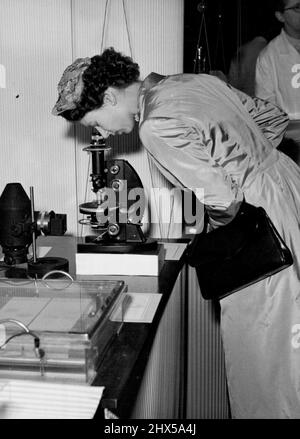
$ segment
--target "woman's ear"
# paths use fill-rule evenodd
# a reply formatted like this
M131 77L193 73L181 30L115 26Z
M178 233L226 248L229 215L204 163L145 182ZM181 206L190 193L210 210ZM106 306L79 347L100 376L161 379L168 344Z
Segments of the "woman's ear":
M116 95L112 89L109 88L105 91L103 101L104 104L113 105L113 106L116 105L117 101Z

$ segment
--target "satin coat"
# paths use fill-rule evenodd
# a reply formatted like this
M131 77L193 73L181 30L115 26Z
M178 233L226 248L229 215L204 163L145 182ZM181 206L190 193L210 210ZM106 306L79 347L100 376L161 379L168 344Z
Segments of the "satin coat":
M271 277L221 300L221 325L232 417L237 418L300 418L300 232L299 228L300 208L300 168L288 157L276 149L284 134L288 121L287 115L271 103L245 95L214 76L188 74L163 77L153 73L146 78L141 87L139 102L140 106L140 138L152 159L164 176L176 186L192 189L204 187L204 196L199 200L207 206L212 227L219 227L231 220L236 213L243 198L254 205L264 207L282 236L293 253L295 263L291 267Z

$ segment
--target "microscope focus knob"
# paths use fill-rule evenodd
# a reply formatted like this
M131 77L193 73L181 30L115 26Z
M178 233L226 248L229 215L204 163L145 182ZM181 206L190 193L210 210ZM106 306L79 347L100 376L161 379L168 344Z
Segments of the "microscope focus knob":
M119 234L120 230L120 228L118 224L109 224L107 230L109 235L111 236L115 236Z
M124 185L123 181L116 179L112 181L111 184L112 189L116 192L119 192L123 190L124 189Z
M120 167L116 164L110 167L110 173L114 175L118 174L120 170Z

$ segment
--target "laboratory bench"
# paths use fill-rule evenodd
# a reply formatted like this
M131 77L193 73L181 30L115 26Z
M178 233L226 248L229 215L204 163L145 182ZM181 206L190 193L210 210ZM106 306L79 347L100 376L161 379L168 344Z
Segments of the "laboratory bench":
M141 411L141 406L134 409L139 393L145 372L149 368L153 369L150 373L159 375L161 373L161 382L156 391L157 402L165 397L164 381L169 374L168 381L176 386L176 381L180 386L177 390L177 400L175 409L177 413L176 418L183 416L183 402L179 400L184 397L184 388L183 384L184 376L184 338L183 317L184 309L178 310L174 316L168 314L168 303L172 294L176 296L174 300L183 305L183 294L184 282L183 265L182 261L166 261L158 278L158 284L154 291L161 292L162 296L152 323L124 323L121 331L105 357L93 385L102 384L105 388L101 403L102 408L106 409L105 414L111 412L122 418L130 417L134 410ZM174 356L175 351L171 352L173 343L177 344L176 351L180 362L175 370L169 369L167 355ZM163 337L168 337L171 344L168 349L168 342L163 344L168 350L159 352L159 348L154 342ZM172 320L177 314L179 328L176 330L181 330L181 334L176 331L172 337L171 328L166 326L174 326ZM143 390L150 393L153 383L149 383L149 388ZM163 417L167 413L163 410L157 417ZM151 353L155 355L161 357L153 361ZM174 336L176 337L180 336L179 340L171 340ZM165 318L166 321L160 326L161 321ZM157 353L152 352L153 345ZM133 279L130 290L135 283ZM165 402L171 405L175 402ZM148 400L148 404L155 403ZM148 395L143 395L146 400ZM170 382L170 374L173 378ZM177 281L177 287L174 287Z
M186 357L184 352L186 344L185 323L185 266L182 257L178 260L165 261L158 276L90 276L94 280L123 280L127 286L129 292L142 293L158 293L162 294L152 322L148 323L123 323L120 331L109 347L100 365L92 386L104 386L104 392L95 417L116 418L124 419L135 418L171 418L176 419L184 417L184 411L185 387L184 382L186 373L185 366ZM41 246L50 246L51 249L47 256L63 257L69 259L69 273L74 276L75 268L76 238L71 237L48 237L38 237L37 244ZM165 240L169 242L188 242L187 238L180 240ZM81 280L86 277L80 276Z
M46 256L67 258L69 262L69 272L76 281L81 279L90 281L105 280L124 281L128 292L137 293L161 294L153 319L151 323L123 322L101 359L90 385L105 387L94 418L138 419L228 419L229 411L224 361L219 324L214 304L202 298L194 268L186 266L183 255L174 260L165 260L158 276L75 276L76 238L69 236L40 236L37 240L37 246L50 249ZM164 240L165 244L188 243L188 239Z

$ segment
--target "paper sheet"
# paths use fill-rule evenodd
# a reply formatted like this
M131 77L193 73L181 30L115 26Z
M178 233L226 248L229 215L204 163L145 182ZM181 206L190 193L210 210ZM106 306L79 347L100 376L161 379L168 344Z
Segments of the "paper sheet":
M44 308L51 299L51 298L20 297L12 297L0 310L0 319L14 319L19 321L28 326L37 315Z
M185 243L164 243L164 247L166 252L165 255L165 260L179 260L185 250L187 246L187 244Z
M123 314L123 321L126 322L151 323L155 314L156 310L161 298L162 294L140 293L129 292L124 294L124 298L126 305ZM122 301L116 308L113 312L110 319L113 321L121 321L122 309Z
M14 319L23 323L33 331L56 331L69 332L80 318L83 312L87 310L89 306L93 306L93 300L89 298L85 299L71 298L42 298L20 297L15 297L10 299L8 303L3 306L0 310L0 319Z
M0 380L0 419L90 419L94 416L103 393L104 387L48 383L44 383L31 380Z
M54 331L69 332L80 318L82 314L87 308L93 304L93 299L76 299L70 297L66 298L53 298L51 301L33 321L29 326L32 331Z
M37 246L36 253L37 251L37 257L40 258L45 257L49 252L52 248L51 246ZM34 255L30 253L29 256L29 258L33 256Z

